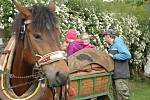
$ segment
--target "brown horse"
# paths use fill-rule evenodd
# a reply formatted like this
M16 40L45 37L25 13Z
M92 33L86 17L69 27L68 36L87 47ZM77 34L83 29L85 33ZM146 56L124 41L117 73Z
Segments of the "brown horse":
M36 5L32 7L32 9L23 6L22 4L18 3L14 0L12 0L20 14L16 17L14 24L13 31L15 34L15 38L16 44L15 42L14 56L12 61L12 65L8 72L12 75L13 75L12 78L8 78L7 75L3 75L1 82L3 84L7 83L2 87L7 88L3 91L0 91L1 98L2 100L9 99L30 100L28 99L35 100L39 99L42 100L51 100L52 95L50 94L55 92L53 88L54 87L60 87L66 85L69 77L69 70L67 65L64 59L65 59L65 55L63 51L60 51L59 34L59 29L57 25L57 23L54 12L55 10L55 1L53 0L50 1L48 6L46 7L42 5ZM47 84L50 87L52 88L47 88Z

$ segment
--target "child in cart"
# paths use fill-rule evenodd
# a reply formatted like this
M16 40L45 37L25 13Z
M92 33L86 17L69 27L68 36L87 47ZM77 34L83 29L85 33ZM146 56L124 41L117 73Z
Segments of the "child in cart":
M78 38L78 34L80 33L73 28L69 29L66 33L65 42L67 44L66 47L67 57L68 57L78 51L84 48L95 48L95 46L91 44L90 43L89 35L86 33L85 32L81 33L81 38Z

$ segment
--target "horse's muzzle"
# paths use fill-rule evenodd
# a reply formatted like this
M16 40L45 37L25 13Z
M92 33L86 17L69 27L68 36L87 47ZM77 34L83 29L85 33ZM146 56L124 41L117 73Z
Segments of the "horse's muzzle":
M61 72L57 72L56 75L56 82L57 84L62 86L67 84L69 78L69 74L65 74Z

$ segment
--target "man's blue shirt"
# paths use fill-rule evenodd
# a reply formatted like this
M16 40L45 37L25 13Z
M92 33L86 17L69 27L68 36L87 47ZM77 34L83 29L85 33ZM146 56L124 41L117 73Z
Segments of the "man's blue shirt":
M108 51L113 50L117 50L118 53L113 55L113 59L120 60L126 60L131 59L131 55L128 49L122 39L116 36L112 44L110 46L109 44Z

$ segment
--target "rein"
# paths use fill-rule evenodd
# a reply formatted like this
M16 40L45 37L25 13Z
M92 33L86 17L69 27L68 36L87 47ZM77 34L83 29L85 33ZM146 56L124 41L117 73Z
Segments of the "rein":
M8 76L10 78L22 79L29 78L36 78L34 80L27 82L23 83L10 87L6 88L8 89L11 89L22 86L31 84L37 82L45 80L47 78L43 78L39 77L42 75L42 72L36 72L35 74L24 76L17 76L13 74L7 73L9 72L0 70L0 74L4 74ZM2 90L6 90L5 87L4 89L0 89Z

